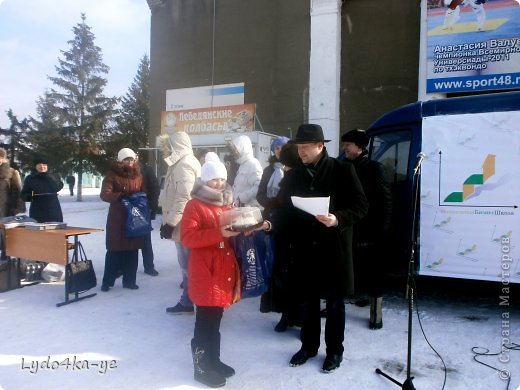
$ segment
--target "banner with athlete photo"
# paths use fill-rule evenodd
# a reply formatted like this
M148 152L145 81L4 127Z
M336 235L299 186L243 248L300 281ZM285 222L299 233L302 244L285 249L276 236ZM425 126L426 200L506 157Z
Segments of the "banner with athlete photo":
M448 93L512 89L520 87L520 3L516 0L427 0L428 7L427 16L427 72L426 93L444 92Z

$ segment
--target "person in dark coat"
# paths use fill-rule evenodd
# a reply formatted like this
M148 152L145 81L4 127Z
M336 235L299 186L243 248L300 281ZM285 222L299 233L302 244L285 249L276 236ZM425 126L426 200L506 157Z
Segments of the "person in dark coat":
M295 263L289 274L291 287L302 302L302 311L301 348L290 360L291 367L299 366L318 354L321 332L320 299L326 299L326 316L325 332L326 356L321 371L328 373L338 368L343 358L343 345L345 325L345 307L344 298L353 290L349 280L351 253L352 226L364 216L368 209L368 202L352 165L344 163L328 156L321 126L314 124L303 124L298 129L296 137L288 144L296 144L302 163L285 174L281 190L282 197L278 215L272 221L264 221L263 230L287 230L290 234L291 250ZM295 207L292 202L291 196L305 197L330 197L329 212L325 215L313 215Z
M139 164L140 169L143 177L144 186L147 188L148 202L151 220L154 220L158 210L158 200L160 192L160 187L159 182L153 168L145 164ZM144 236L144 245L141 250L143 261L144 273L145 273L151 276L156 276L159 274L154 265L154 256L151 237L151 232Z
M268 217L273 206L277 204L276 200L279 190L280 181L283 177L283 165L279 160L281 149L289 140L287 137L276 137L271 144L271 155L269 159L269 164L263 171L256 198L260 205L264 208L263 213L264 217Z
M263 208L262 213L264 217L270 219L271 210L278 204L277 198L280 184L284 174L283 165L279 160L280 153L283 145L287 143L288 137L277 137L272 141L270 149L271 153L269 160L269 164L263 171L256 197L257 201ZM260 311L264 313L272 311L281 311L276 302L271 279L269 289L261 296ZM274 250L274 261L276 264L277 254ZM274 243L271 236L271 246Z
M272 305L274 311L279 311L283 314L274 329L277 332L285 332L289 326L301 326L301 316L300 311L299 298L289 286L289 276L291 268L297 264L291 250L290 239L291 235L290 231L279 230L274 234L270 235L273 237L275 258L272 275L270 281L270 289ZM297 145L293 144L284 144L280 151L279 160L282 165L285 173L294 167L301 164L297 149ZM271 216L274 217L278 210L282 197L284 182L282 177L276 203L272 203Z
M231 149L230 154L226 154L223 159L228 173L228 184L233 185L238 170L239 164L236 162L235 157L231 148L229 145L233 143L229 142L228 143L228 148L230 151Z
M69 188L70 196L74 196L74 195L75 177L72 175L68 175L66 179L66 183L67 183Z
M380 162L369 160L367 148L370 139L364 130L355 129L346 133L341 137L345 157L353 163L366 195L369 202L369 213L354 226L354 246L353 244L355 285L366 289L369 295L370 311L369 329L380 329L383 325L382 319L383 273L385 256L384 251L385 243L387 239L391 221L392 205L392 197L390 186L385 177L384 167Z
M136 159L136 155L134 151L128 148L123 148L118 152L117 161L113 162L109 171L103 180L100 195L101 199L110 204L107 218L106 231L106 251L104 273L101 291L106 292L113 286L120 270L122 273L122 280L123 288L134 290L139 288L136 282L136 274L138 266L138 250L142 248L144 243L144 237L135 237L129 238L125 236L126 209L121 202L122 198L138 192L147 192Z
M20 197L21 188L22 186L19 172L10 166L9 162L6 157L7 155L5 148L0 148L0 218L3 218L13 216L19 213L25 212L25 203ZM5 233L4 229L0 229L0 245L2 252L0 257L3 261L6 258L5 251Z
M22 186L19 172L10 166L9 162L6 157L7 154L5 149L0 148L0 218L17 215L19 213L25 212L25 203L21 200L20 195Z
M23 187L21 193L21 198L27 202L31 202L28 216L40 223L47 222L63 222L63 216L60 203L58 199L58 193L64 186L63 182L54 175L48 171L48 160L43 157L36 157L33 162L34 170L29 176L25 178Z

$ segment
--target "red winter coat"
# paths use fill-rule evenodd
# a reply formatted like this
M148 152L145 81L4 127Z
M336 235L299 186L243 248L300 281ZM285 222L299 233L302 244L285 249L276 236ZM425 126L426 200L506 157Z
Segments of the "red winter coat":
M120 200L122 196L128 195L139 192L146 192L146 190L137 163L131 168L124 168L123 164L119 162L114 162L103 181L100 196L103 201L110 203L107 219L106 230L106 249L110 251L117 251L136 250L142 248L144 242L143 237L139 237L129 238L125 237L124 228L126 220L126 210Z
M229 239L222 237L219 226L219 217L222 212L231 208L231 205L219 206L206 203L193 197L186 205L181 222L181 241L184 246L190 249L188 268L188 289L189 296L193 303L199 306L212 306L228 308L233 302L238 281L237 276L238 269L234 252L230 246Z

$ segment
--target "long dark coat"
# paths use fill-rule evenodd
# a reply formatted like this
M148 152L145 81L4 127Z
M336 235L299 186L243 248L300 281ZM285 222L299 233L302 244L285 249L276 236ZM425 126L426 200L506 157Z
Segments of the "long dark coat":
M21 180L18 171L10 167L8 162L5 162L0 165L0 218L16 215L18 213L25 212L25 204L20 197L21 187Z
M143 237L127 238L124 233L124 229L126 218L126 210L121 203L121 197L139 192L147 192L138 166L136 163L133 167L126 167L120 162L113 162L111 168L103 180L100 197L104 201L110 203L107 219L106 228L106 249L110 251L117 251L136 250L142 248L143 244Z
M384 253L391 221L392 207L392 195L390 186L386 179L383 164L369 159L365 150L361 155L352 161L365 193L369 202L369 210L366 216L355 225L353 241L354 249L355 280L356 290L362 291L366 289L373 296L381 296L383 291L385 262L388 256Z
M392 205L392 195L390 186L385 177L384 166L380 163L369 159L366 153L364 153L352 161L370 206L369 210L366 216L356 224L354 235L355 239L363 242L378 241L382 241L387 233L391 223Z
M31 201L29 216L39 222L63 222L63 217L61 208L57 193L63 188L63 182L49 172L41 172L34 171L24 180L24 184L21 193L21 198L25 201Z
M345 296L353 293L352 242L352 226L367 213L368 203L352 164L344 163L329 157L325 148L313 178L304 165L298 166L286 173L282 182L281 194L282 204L273 225L276 230L284 229L290 242L293 266L290 271L289 282L296 293L302 297L314 297L318 295L322 298ZM293 206L290 196L311 197L330 197L329 211L338 218L338 227L326 227L313 216Z

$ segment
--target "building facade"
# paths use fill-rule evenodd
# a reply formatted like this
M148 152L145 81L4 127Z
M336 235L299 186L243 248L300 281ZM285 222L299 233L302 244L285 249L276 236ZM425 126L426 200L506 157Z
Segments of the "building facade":
M288 136L294 135L299 124L307 122L321 123L328 138L334 140L328 146L332 154L338 152L340 134L354 127L366 127L386 111L417 100L418 86L420 20L420 1L381 0L147 0L151 11L151 41L150 50L151 72L151 138L153 143L159 133L161 113L165 108L167 90L173 89L244 82L245 86L245 103L256 103L257 130Z

